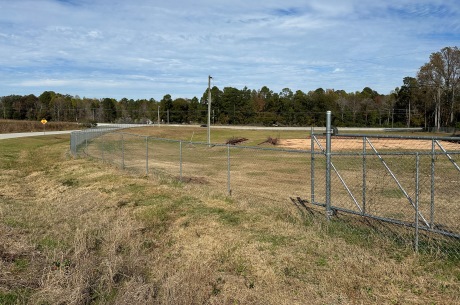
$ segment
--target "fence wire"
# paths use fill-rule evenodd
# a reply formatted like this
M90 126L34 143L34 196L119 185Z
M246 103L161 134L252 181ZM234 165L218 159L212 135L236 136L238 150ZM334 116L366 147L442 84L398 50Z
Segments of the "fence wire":
M336 219L353 216L358 231L363 218L379 234L384 233L403 245L409 245L418 251L452 256L460 259L460 211L458 202L459 194L460 170L459 163L460 145L452 138L395 137L360 135L331 136L330 167L326 166L326 153L327 135L311 135L311 150L288 150L265 147L250 147L201 143L155 138L111 130L90 130L71 133L71 150L74 155L84 155L117 165L121 168L150 176L174 178L193 185L197 185L211 193L225 194L254 205L263 202L283 202L297 200L306 205L325 207L329 195L330 206ZM330 169L330 180L326 179L328 168Z
M450 256L460 256L460 214L458 200L460 193L458 186L460 179L460 169L458 165L460 144L452 138L391 137L360 135L332 136L331 145L331 210L364 216L375 221L399 225L400 229L391 228L391 233L395 239L414 246L417 251L433 253L442 252ZM324 152L325 135L313 136L312 150ZM322 192L322 182L318 181L318 189L315 193ZM325 206L325 201L315 200L316 204Z

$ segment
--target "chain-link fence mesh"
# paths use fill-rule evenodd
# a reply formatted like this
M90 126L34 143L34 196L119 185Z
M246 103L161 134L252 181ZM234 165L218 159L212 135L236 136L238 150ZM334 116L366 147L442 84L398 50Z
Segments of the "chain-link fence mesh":
M418 251L433 253L441 252L445 255L460 257L460 211L458 203L460 192L458 185L460 181L460 169L458 165L460 144L453 138L392 137L361 135L343 135L331 137L331 207L333 211L339 211L364 216L373 221L380 232L383 223L395 224L390 230L386 230L394 239L413 246ZM324 153L326 135L313 136L314 149ZM315 181L315 193L323 193L324 181ZM315 203L320 204L325 202L318 198Z
M452 256L460 258L460 212L458 203L459 193L460 169L457 162L460 154L460 145L453 138L438 138L392 137L361 135L343 135L331 137L330 157L330 184L327 179L326 135L311 135L311 150L290 150L201 143L163 139L120 132L88 131L71 133L71 149L73 154L83 154L115 164L124 169L151 176L174 178L190 184L197 185L211 193L226 195L251 204L270 202L300 201L305 205L325 207L329 195L330 207L338 220L355 215L348 223L355 223L357 231L363 221L375 231L391 237L396 241L420 251Z

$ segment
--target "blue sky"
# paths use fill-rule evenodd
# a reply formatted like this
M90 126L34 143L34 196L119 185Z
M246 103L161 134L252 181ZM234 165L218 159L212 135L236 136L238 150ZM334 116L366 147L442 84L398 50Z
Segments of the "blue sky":
M173 98L200 98L207 87L207 77L211 74L214 86L258 89L265 86L278 93L284 88L306 92L319 88L342 89L348 92L360 90L367 86L385 95L402 84L403 77L415 76L419 68L429 60L429 55L447 46L460 46L460 3L456 0L286 0L282 1L216 0L125 0L0 0L0 96L15 94L39 94L47 90L83 97L144 98L160 99L166 94L171 94Z

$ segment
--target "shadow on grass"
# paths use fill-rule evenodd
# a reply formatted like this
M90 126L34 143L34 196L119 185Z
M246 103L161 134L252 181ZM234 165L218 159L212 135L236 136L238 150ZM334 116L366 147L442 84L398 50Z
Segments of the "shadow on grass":
M405 257L412 254L416 251L415 242L415 229L408 227L379 220L335 211L333 218L327 222L325 210L315 205L310 205L308 201L298 197L290 199L292 203L298 209L306 226L310 226L315 223L320 223L320 227L324 234L331 237L341 238L348 243L357 245L368 248L373 247L378 247L384 249L389 255L397 260L401 260ZM445 236L438 234L423 231L419 233L418 244L418 254L429 259L440 260L455 263L460 263L460 241L458 238Z

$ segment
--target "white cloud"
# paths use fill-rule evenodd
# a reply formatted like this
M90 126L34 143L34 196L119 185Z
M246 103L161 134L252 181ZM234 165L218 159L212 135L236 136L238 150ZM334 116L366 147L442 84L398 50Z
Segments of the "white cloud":
M293 90L311 91L318 87L341 89L352 91L368 86L382 93L386 93L400 85L404 76L412 76L431 54L446 46L452 46L460 41L460 9L454 0L391 0L387 1L325 0L304 1L300 0L250 2L243 0L223 1L199 0L195 1L175 0L164 2L144 0L121 1L105 0L37 1L2 1L0 13L0 80L3 84L4 94L39 94L43 91L57 88L63 93L71 92L81 95L86 91L98 96L122 97L130 93L132 98L160 98L166 94L186 97L201 96L206 88L208 74L216 76L215 84L222 88L228 86L246 86L255 90L265 86L277 92L288 86Z
M15 85L23 86L28 87L38 87L47 86L60 87L65 86L71 84L71 82L67 80L49 79L40 79L38 80L24 80Z

